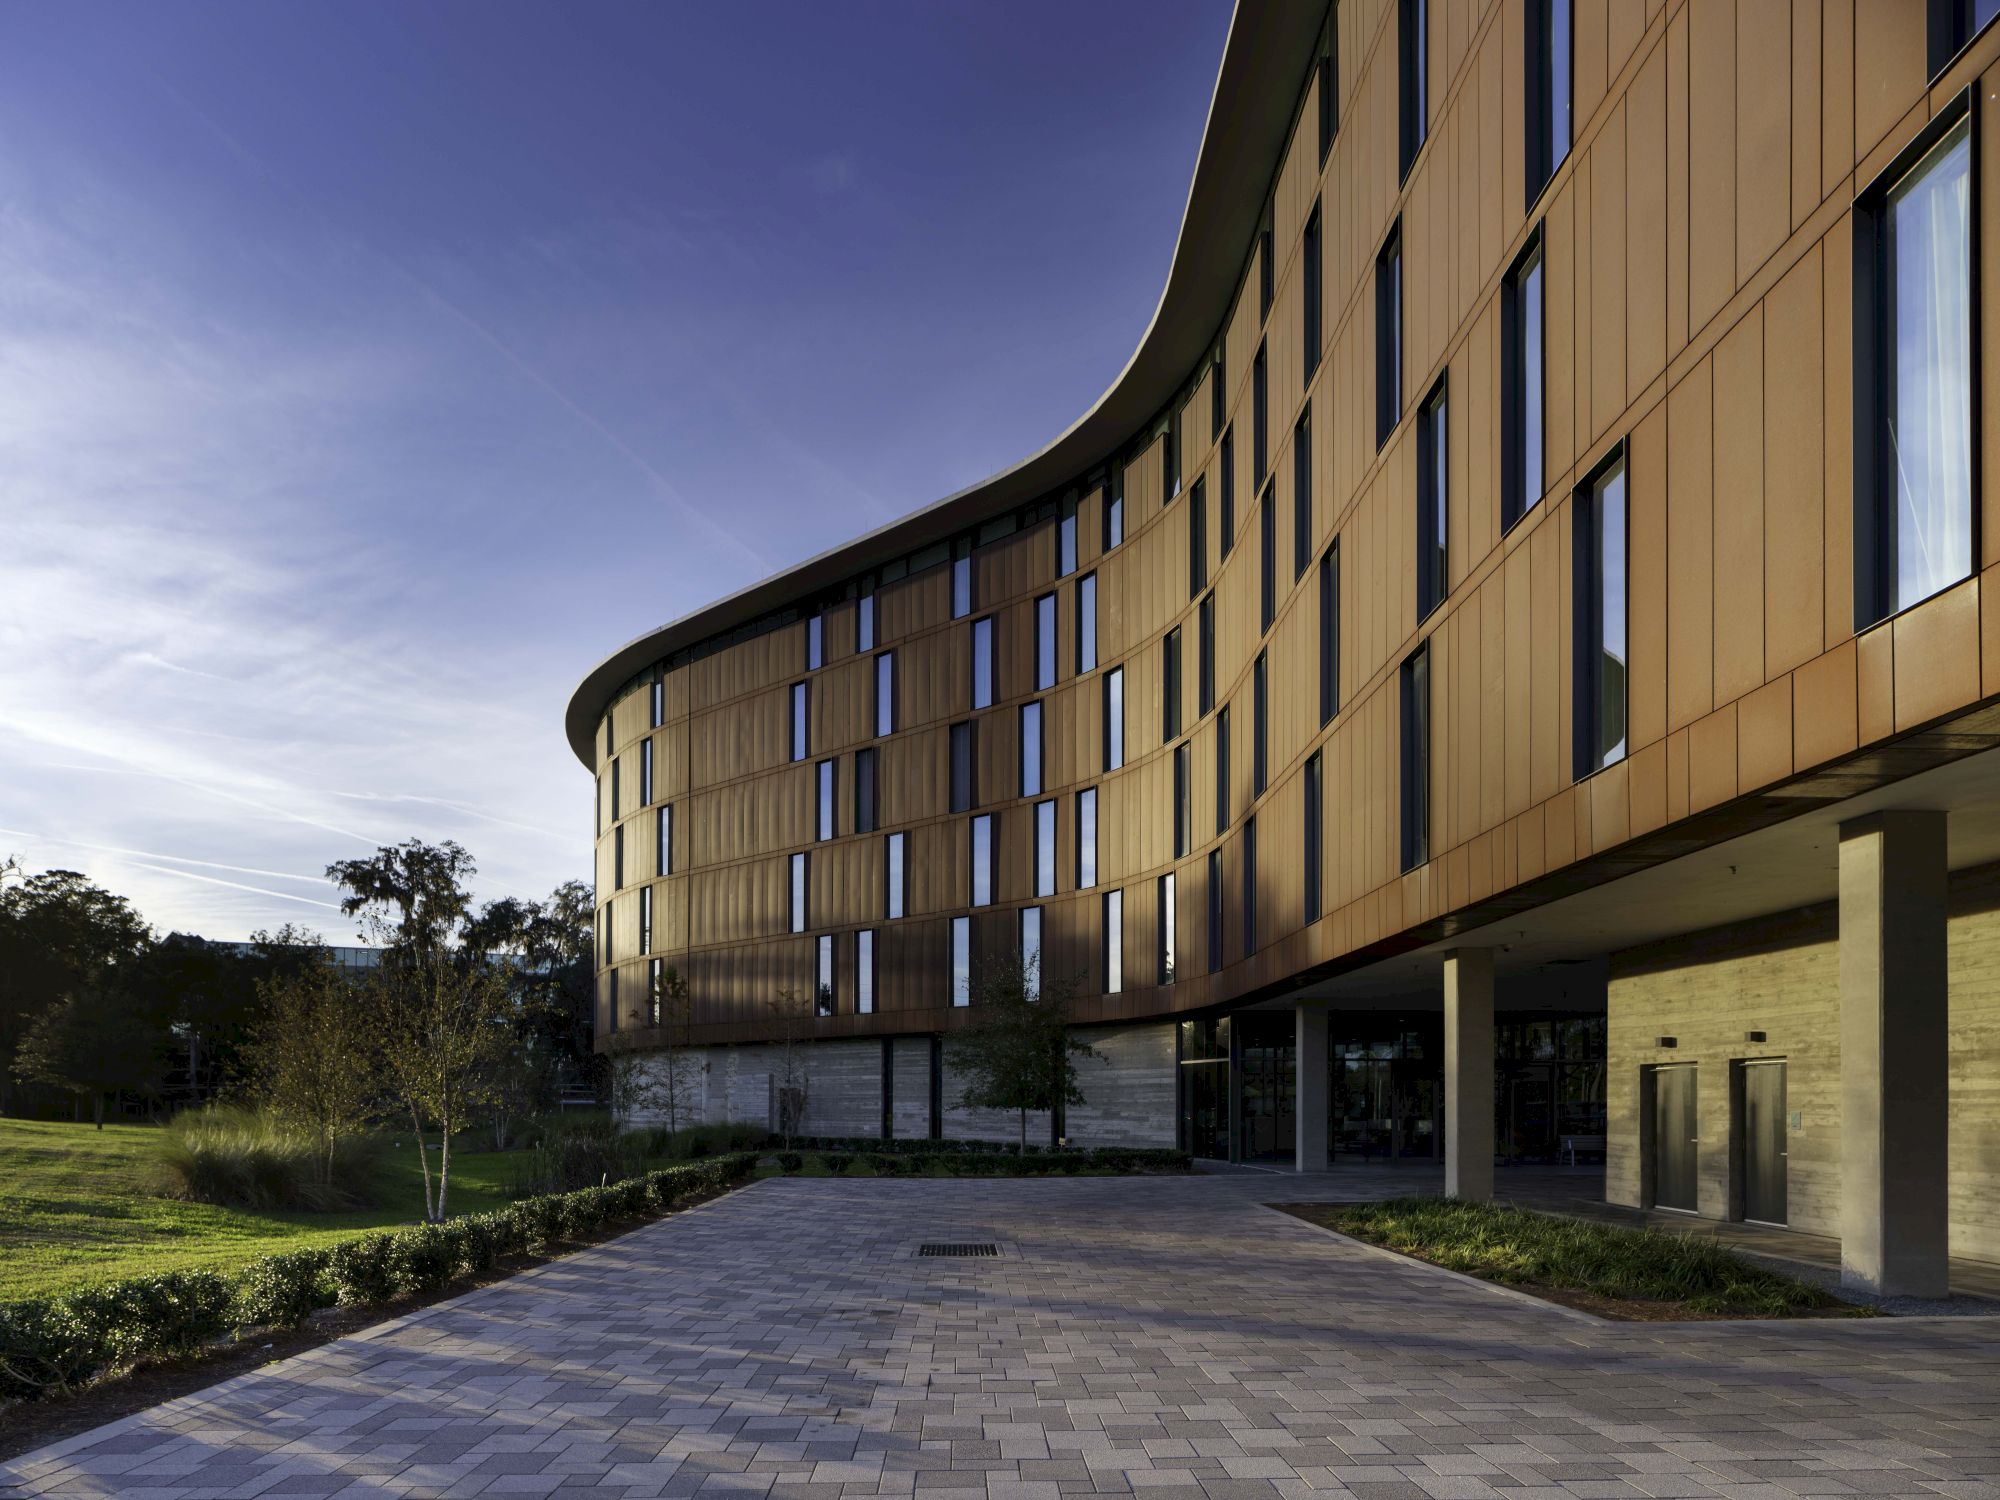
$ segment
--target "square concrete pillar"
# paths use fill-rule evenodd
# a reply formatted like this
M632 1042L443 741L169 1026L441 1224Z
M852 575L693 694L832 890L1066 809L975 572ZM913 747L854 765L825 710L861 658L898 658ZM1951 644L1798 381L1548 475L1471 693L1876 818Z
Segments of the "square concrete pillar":
M1946 936L1948 881L1945 814L1934 811L1894 810L1845 823L1839 830L1839 959L1841 1075L1841 1242L1843 1282L1888 1295L1943 1296L1948 1278L1948 978Z
M1445 1193L1451 1197L1487 1202L1493 1195L1494 1121L1494 967L1491 949L1461 949L1447 953L1444 958L1445 1130Z
M1321 1172L1330 1167L1328 1131L1330 1075L1328 1012L1318 1004L1300 1003L1295 1006L1295 1172Z

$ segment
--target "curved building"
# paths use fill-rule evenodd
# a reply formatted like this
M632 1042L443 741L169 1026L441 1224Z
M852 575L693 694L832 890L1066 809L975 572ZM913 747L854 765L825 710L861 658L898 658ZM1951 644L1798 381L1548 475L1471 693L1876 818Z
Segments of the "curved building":
M1343 0L1240 6L1228 39L1171 269L1154 318L1117 382L1059 438L1006 472L631 641L588 674L568 706L569 742L598 779L599 1044L658 1047L654 979L668 965L690 982L702 1114L767 1122L787 1106L777 1043L807 1033L803 1129L816 1135L1011 1135L1015 1122L958 1109L947 1058L979 964L1004 951L1081 980L1088 1104L1036 1129L1086 1143L1173 1144L1231 1159L1438 1158L1454 1192L1490 1193L1497 1161L1602 1157L1611 1200L1838 1235L1849 1275L1880 1287L1935 1289L1950 1254L2000 1260L2000 600L1983 596L2000 529L1985 526L1983 349L2000 324L1978 292L1993 249L1997 33L1983 3Z

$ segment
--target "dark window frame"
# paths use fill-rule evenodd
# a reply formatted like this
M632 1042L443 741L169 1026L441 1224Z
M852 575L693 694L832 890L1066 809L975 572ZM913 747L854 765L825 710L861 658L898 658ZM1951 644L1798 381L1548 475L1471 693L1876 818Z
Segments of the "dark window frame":
M1447 376L1442 373L1419 407L1417 422L1415 536L1415 586L1416 620L1419 624L1444 602L1449 589L1448 514L1442 513L1449 502L1449 412Z
M1191 489L1188 508L1189 599L1197 598L1206 587L1208 579L1207 516L1205 477L1197 477Z
M1428 638L1406 656L1399 669L1400 703L1399 746L1399 809L1401 868L1405 874L1427 862L1430 856L1432 686L1429 669Z
M1319 722L1323 728L1339 713L1339 670L1340 544L1337 536L1320 558L1318 638L1319 662Z
M1428 137L1429 86L1428 65L1429 14L1427 0L1399 0L1397 25L1399 185L1406 183Z
M1394 222L1377 255L1375 265L1375 314L1376 445L1378 452L1386 443L1401 419L1404 340L1401 217Z
M1162 636L1162 668L1161 691L1162 717L1162 744L1178 737L1182 729L1181 690L1183 673L1182 628L1177 624Z
M1303 376L1308 383L1317 371L1322 355L1321 228L1321 204L1316 197L1302 235L1301 291L1302 303Z
M1294 583L1303 577L1312 560L1313 523L1312 440L1311 406L1309 401L1298 418L1293 435L1293 475Z
M1546 430L1536 448L1542 459L1542 470L1533 493L1527 492L1525 472L1529 414L1526 409L1528 351L1522 327L1524 316L1521 304L1530 272L1539 273L1539 335L1535 347L1539 354L1540 399L1536 406L1546 429L1547 413L1547 264L1543 223L1537 223L1503 277L1501 289L1501 387L1502 455L1501 474L1502 532L1503 536L1540 503L1547 481Z
M1574 0L1528 0L1524 7L1525 110L1524 129L1525 210L1532 210L1574 147ZM1556 154L1552 141L1557 72L1561 72L1561 111L1570 118L1561 155ZM1565 24L1558 27L1558 9Z
M1593 466L1572 492L1572 711L1574 780L1581 781L1629 756L1629 686L1619 706L1624 748L1617 756L1607 756L1603 746L1606 707L1597 668L1603 651L1604 578L1601 566L1604 490L1612 477L1623 477L1623 548L1621 592L1626 600L1626 669L1629 682L1631 544L1629 439L1621 439Z

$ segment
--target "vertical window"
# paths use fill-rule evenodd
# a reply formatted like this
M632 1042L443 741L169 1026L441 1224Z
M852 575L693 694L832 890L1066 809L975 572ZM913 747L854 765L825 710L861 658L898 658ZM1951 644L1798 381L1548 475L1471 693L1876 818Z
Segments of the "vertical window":
M1575 776L1580 779L1626 755L1627 589L1626 469L1622 449L1582 487L1573 518L1574 646L1573 712L1575 731Z
M1056 804L1052 799L1036 803L1034 811L1035 894L1039 897L1054 896L1056 887L1057 838L1056 833Z
M950 794L949 811L954 812L967 812L977 803L977 765L975 727L971 721L962 721L951 725L948 732L950 766Z
M983 814L972 817L970 826L971 904L975 906L990 905L994 899L995 853L992 814Z
M1198 609L1198 713L1203 717L1214 708L1215 670L1215 601L1212 593L1202 599Z
M1305 380L1310 381L1320 363L1322 332L1321 325L1320 212L1319 203L1316 199L1303 233L1301 274L1302 286L1302 331Z
M1910 606L1970 575L1975 554L1973 441L1972 152L1969 116L1961 105L1936 121L1857 205L1855 265L1855 577L1857 629Z
M1267 788L1268 756L1268 681L1267 653L1260 653L1253 664L1253 797L1261 796Z
M808 923L808 854L796 853L790 856L790 930L794 933L801 933L806 930Z
M1216 815L1215 832L1219 836L1226 831L1231 820L1230 773L1231 739L1230 710L1227 704L1219 710L1216 721L1215 770L1215 807Z
M665 804L658 809L656 817L656 870L658 875L665 876L672 873L672 804Z
M1036 691L1045 691L1055 686L1057 679L1057 618L1056 597L1053 592L1040 596L1035 602Z
M1398 36L1399 58L1399 111L1400 179L1406 179L1425 140L1428 117L1428 0L1400 0Z
M1295 429L1293 445L1294 551L1294 579L1302 577L1310 562L1313 538L1312 433L1309 407L1301 416Z
M1262 496L1259 508L1260 546L1260 631L1268 633L1275 619L1276 587L1275 576L1276 556L1275 489L1267 487Z
M595 832L601 836L605 827L606 801L606 773L601 770L596 779L595 790Z
M1430 767L1430 689L1427 644L1411 654L1401 666L1401 865L1407 872L1429 859Z
M650 1026L657 1028L661 1023L661 1010L664 982L664 959L654 958L648 964L648 1002L647 1019Z
M1115 994L1122 992L1122 951L1123 945L1122 890L1109 890L1103 894L1104 993Z
M880 737L893 733L895 727L894 652L884 652L875 658L875 733Z
M1527 0L1525 7L1526 110L1525 127L1526 163L1526 205L1531 206L1569 153L1571 141L1571 0Z
M951 1003L954 1008L964 1008L971 1004L971 944L970 917L954 917L951 922Z
M1210 433L1211 439L1223 429L1226 412L1226 396L1224 376L1225 367L1222 346L1218 344L1211 358L1210 385L1211 422Z
M1078 792L1076 801L1077 815L1076 838L1076 886L1078 890L1093 888L1097 882L1097 792L1095 788L1087 788Z
M1173 755L1173 808L1174 858L1179 859L1187 856L1190 841L1189 812L1190 745L1183 743L1175 748Z
M1124 714L1123 667L1110 670L1104 677L1102 708L1103 716L1102 734L1104 770L1109 771L1122 767L1124 760Z
M1180 733L1181 723L1182 637L1180 627L1176 626L1162 638L1162 742L1170 741Z
M1180 420L1177 412L1169 420L1166 432L1163 436L1163 483L1162 487L1163 503L1169 503L1181 492L1180 443Z
M662 726L664 717L664 681L656 678L650 685L649 727L657 729Z
M857 599L856 651L865 652L872 650L875 645L875 596L871 592Z
M1318 161L1323 168L1332 146L1338 124L1337 14L1331 14L1317 62L1318 94Z
M876 1008L876 987L877 975L875 931L864 929L856 933L856 1013L861 1014L873 1014Z
M1305 922L1311 923L1322 915L1323 842L1324 838L1323 816L1322 753L1317 751L1308 759L1304 770L1303 885Z
M1206 927L1206 943L1209 973L1221 970L1223 959L1222 947L1223 941L1224 905L1221 857L1220 850L1211 850L1207 856Z
M1038 796L1043 790L1044 770L1043 704L1037 701L1022 705L1019 716L1020 797Z
M1115 458L1110 462L1105 489L1105 502L1103 526L1103 550L1108 551L1121 544L1124 539L1124 487L1122 462Z
M1058 527L1058 577L1067 577L1075 571L1078 564L1077 547L1077 514L1075 498L1067 498L1063 501Z
M1246 958L1257 950L1257 832L1256 819L1252 817L1245 821L1242 837L1242 863L1243 885L1242 912L1242 951Z
M1416 510L1416 619L1422 621L1444 598L1447 586L1447 542L1448 425L1445 388L1441 379L1434 393L1418 414Z
M639 941L638 952L643 955L652 952L653 889L650 885L640 888L639 931Z
M973 583L970 539L961 538L954 543L952 570L952 618L963 618L971 613L973 606Z
M641 807L650 806L654 799L654 742L650 737L641 742L641 792L639 803Z
M614 829L614 889L622 889L626 883L625 872L625 827L621 825Z
M1169 985L1175 982L1177 909L1175 873L1169 872L1159 877L1157 883L1157 916L1158 938L1157 944L1158 984Z
M887 919L903 918L907 911L908 870L907 861L907 833L898 832L887 835L886 842L884 911Z
M1206 586L1208 574L1207 549L1207 521L1205 479L1197 478L1192 488L1188 518L1189 598L1197 597Z
M1402 369L1402 257L1399 220L1378 256L1376 267L1376 411L1377 445L1379 450L1393 431L1400 417Z
M1502 283L1502 482L1503 530L1511 526L1540 500L1543 487L1544 351L1542 232L1538 229Z
M1338 710L1339 671L1339 546L1338 538L1320 559L1318 592L1319 722L1323 726L1330 722Z
M1274 238L1267 216L1265 227L1261 230L1259 241L1259 293L1260 321L1267 319L1273 302L1274 288Z
M621 815L621 782L622 760L613 758L610 766L611 776L610 810L611 816L614 821Z
M1253 363L1253 487L1262 485L1268 470L1268 387L1266 355L1264 347L1261 343Z
M791 760L802 761L808 758L808 689L805 681L792 684L790 698L790 716Z
M619 1028L619 1020L620 1002L619 987L620 973L614 969L608 976L609 1030L616 1032Z
M816 670L824 666L823 614L815 613L807 619L807 670Z
M1040 964L1042 941L1042 908L1029 906L1020 912L1020 954L1023 971L1025 997L1030 1001L1040 1000Z
M971 635L972 649L972 706L976 709L990 707L994 700L994 657L993 620L990 615L973 622Z
M878 793L878 752L872 747L857 750L854 761L854 789L853 832L858 833L873 833L878 825L877 799Z
M836 761L830 758L819 762L816 768L816 840L823 841L834 839L836 830Z
M1929 76L1934 79L1979 32L2000 13L2000 0L1929 0L1928 33Z
M1077 587L1077 628L1076 639L1078 676L1090 672L1097 667L1097 580L1094 572L1081 577Z
M1233 547L1235 527L1235 477L1232 427L1222 433L1218 463L1219 504L1218 521L1218 557L1226 559Z
M815 996L815 1015L821 1017L830 1017L836 1013L835 991L834 939L830 933L817 938L817 954Z
M613 962L613 905L607 902L603 907L601 928L603 957L602 962L608 966Z

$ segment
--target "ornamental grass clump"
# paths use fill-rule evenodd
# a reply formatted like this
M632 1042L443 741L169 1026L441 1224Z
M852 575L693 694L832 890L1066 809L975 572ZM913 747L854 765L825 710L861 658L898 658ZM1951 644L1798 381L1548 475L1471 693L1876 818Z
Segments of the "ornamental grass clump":
M380 1139L363 1133L337 1137L327 1152L310 1134L267 1111L225 1106L213 1106L179 1113L161 1134L155 1156L164 1195L188 1201L254 1209L345 1210L369 1205L384 1153Z

